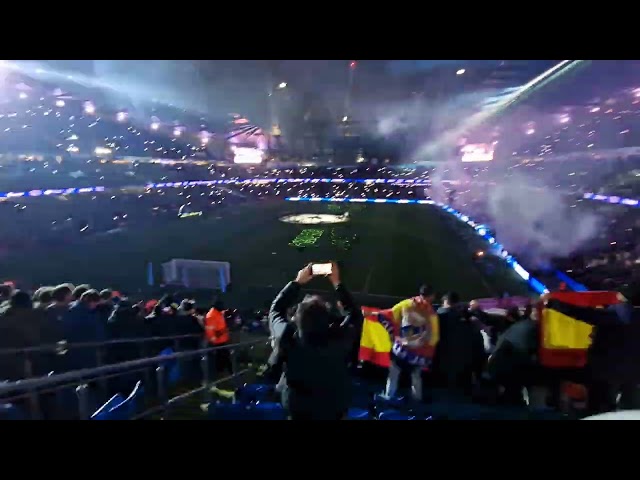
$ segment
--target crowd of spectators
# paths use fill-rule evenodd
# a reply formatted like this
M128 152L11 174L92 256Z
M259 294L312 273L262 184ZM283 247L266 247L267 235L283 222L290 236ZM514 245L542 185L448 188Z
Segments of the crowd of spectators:
M2 303L0 307L0 327L2 331L2 359L0 363L1 377L8 380L18 380L25 377L46 375L51 371L58 373L120 362L159 352L165 347L174 345L173 341L169 341L168 345L161 342L151 347L153 351L141 352L135 344L115 344L100 352L96 345L112 340L153 337L192 336L183 340L182 349L198 349L202 344L203 320L209 308L197 308L193 300L186 299L177 304L173 296L165 296L159 300L134 301L122 293L106 289L98 291L87 285L74 285L66 283L52 287L40 287L32 293L16 289L10 284L2 285ZM29 372L25 356L18 350L38 346L51 346L29 356ZM86 343L84 347L71 347Z
M378 396L379 401L398 404L402 375L410 378L410 396L417 409L424 401L431 405L446 404L479 404L552 409L558 411L582 407L589 415L615 410L619 403L622 408L639 408L638 384L640 372L632 359L637 359L638 325L629 303L622 296L616 308L603 310L572 306L545 294L541 300L552 308L597 327L594 332L588 371L554 370L543 365L539 355L541 343L538 312L531 303L521 309L505 300L502 313L484 311L477 300L464 304L454 291L444 295L440 308L434 306L435 296L430 286L421 286L420 295L403 302L389 311L362 312L341 280L339 267L334 263L329 279L334 287L338 308L317 295L305 295L300 302L302 289L314 278L312 266L303 267L276 297L270 310L270 326L274 344L266 377L273 381L293 419L343 419L352 401L350 370L364 378L367 374L358 367L353 345L359 343L359 332L365 321L382 323L393 337L390 367L384 369L386 388ZM571 380L585 384L589 392L587 405L578 405L585 397L572 397L562 386Z

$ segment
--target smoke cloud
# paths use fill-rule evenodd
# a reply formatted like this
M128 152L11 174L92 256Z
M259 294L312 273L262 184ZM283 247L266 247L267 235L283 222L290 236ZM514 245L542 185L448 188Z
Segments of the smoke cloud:
M601 219L594 214L578 211L570 206L570 200L556 189L540 184L539 179L532 180L523 175L517 175L497 184L488 191L487 211L491 224L502 244L543 267L551 257L562 257L570 254L586 244L598 235Z
M573 199L556 188L544 184L532 168L531 173L507 174L505 161L509 161L515 151L521 156L527 148L528 137L524 131L507 131L488 122L477 122L479 103L496 92L485 91L461 95L446 101L436 101L419 98L378 108L376 112L376 134L385 137L402 136L405 143L405 163L432 162L437 166L431 176L432 184L429 194L435 200L447 203L452 189L462 199L454 205L464 212L492 227L501 243L509 250L524 258L529 265L546 266L551 258L569 255L598 236L602 221L599 216L572 207ZM468 143L489 143L500 137L500 156L491 167L492 172L482 172L482 165L463 164L456 150L468 137ZM527 125L541 135L554 129L547 116L528 106L520 106L500 117L503 126Z

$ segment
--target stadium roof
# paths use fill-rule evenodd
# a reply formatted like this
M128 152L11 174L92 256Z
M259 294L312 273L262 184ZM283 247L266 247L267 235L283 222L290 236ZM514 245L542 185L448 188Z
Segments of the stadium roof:
M25 92L32 96L48 97L72 101L93 103L98 111L109 112L125 111L131 116L146 121L157 119L165 123L188 128L195 131L200 130L207 130L213 132L237 132L241 126L243 131L253 126L255 131L259 128L252 125L249 120L236 113L230 113L223 115L213 116L187 110L168 103L163 103L154 99L147 102L141 102L133 99L124 93L98 82L87 81L87 77L80 75L58 75L54 77L41 75L41 70L36 71L10 70L4 77L4 87L1 97L4 103L13 101L20 92ZM238 119L243 119L242 125L238 124Z

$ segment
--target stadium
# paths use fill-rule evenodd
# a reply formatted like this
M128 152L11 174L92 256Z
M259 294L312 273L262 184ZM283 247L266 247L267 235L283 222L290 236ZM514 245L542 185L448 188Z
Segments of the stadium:
M626 407L628 388L612 406L588 408L589 381L583 378L592 327L552 302L597 307L638 302L638 163L639 159L637 61L568 61L429 63L390 62L386 67L395 81L384 97L371 98L357 88L360 69L381 69L381 65L335 61L344 101L324 103L303 89L291 60L266 66L265 76L280 79L264 92L265 118L242 111L189 112L186 93L177 106L142 97L137 90L114 91L106 76L71 74L46 63L3 61L0 112L0 209L4 217L0 239L3 333L0 403L6 419L136 419L140 418L285 419L291 413L280 405L267 360L273 345L273 301L304 265L331 263L363 316L358 334L359 358L351 361L354 399L342 416L350 419L575 418ZM385 380L398 355L391 331L423 297L435 319L443 297L469 326L470 336L485 341L484 364L510 339L509 330L529 322L538 334L528 356L536 356L536 381L494 378L489 367L472 372L474 399L448 396L456 388L438 383L438 343L447 344L446 314L431 333L435 348L424 367L425 396L385 391ZM305 292L335 300L334 290L323 274L304 284ZM208 335L210 312L224 312L226 341ZM631 379L618 382L637 387L640 377ZM20 321L32 322L27 331L17 326ZM532 400L542 390L543 401Z

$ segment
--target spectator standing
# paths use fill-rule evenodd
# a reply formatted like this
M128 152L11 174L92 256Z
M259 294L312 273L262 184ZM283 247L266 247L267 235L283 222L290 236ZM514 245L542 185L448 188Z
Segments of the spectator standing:
M343 418L349 406L351 397L351 380L348 369L349 355L354 340L353 335L361 331L363 321L362 312L354 303L346 288L342 283L338 266L334 263L329 278L346 314L345 318L336 317L323 299L317 296L306 296L298 305L293 316L293 321L288 321L287 312L296 302L302 287L313 278L311 264L300 270L293 281L286 285L274 300L269 313L271 331L274 335L275 345L268 364L275 371L282 371L282 402L293 420L334 420Z
M443 297L443 305L438 311L440 331L440 339L436 347L433 364L433 372L435 379L435 385L442 387L452 396L469 398L471 396L474 379L478 380L481 376L486 359L483 337L479 329L468 317L465 305L460 305L458 293L450 292Z

